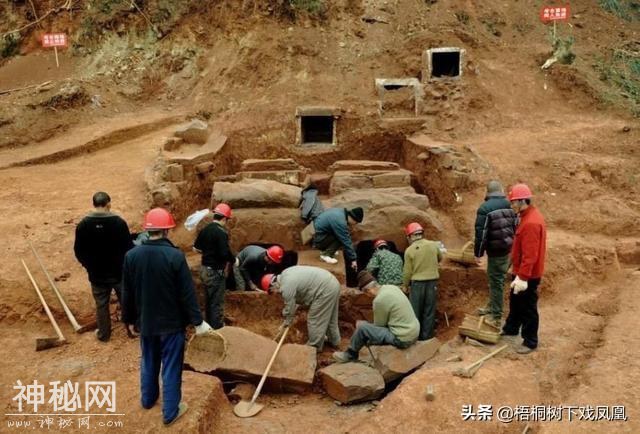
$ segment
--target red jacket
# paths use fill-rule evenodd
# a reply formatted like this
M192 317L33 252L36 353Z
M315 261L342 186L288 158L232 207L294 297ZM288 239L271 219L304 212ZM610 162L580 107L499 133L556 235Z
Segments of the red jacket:
M520 222L516 231L511 253L513 268L513 273L523 280L541 278L543 274L546 248L546 227L544 219L538 209L533 206L530 206L520 213Z

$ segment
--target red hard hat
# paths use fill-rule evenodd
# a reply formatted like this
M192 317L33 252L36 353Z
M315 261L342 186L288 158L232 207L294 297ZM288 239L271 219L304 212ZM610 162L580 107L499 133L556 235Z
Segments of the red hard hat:
M420 224L416 222L413 222L408 224L405 228L405 236L409 236L417 232L424 232L423 228Z
M261 287L264 291L269 292L270 292L270 288L272 281L274 277L274 274L265 274L261 279Z
M232 216L232 212L231 207L227 204L223 203L219 203L214 209L214 214L222 215L223 216L227 218L231 218Z
M144 230L165 229L169 229L174 228L176 224L173 217L166 209L162 208L154 208L147 212L144 218Z
M269 247L266 252L267 255L270 260L279 265L282 261L284 253L284 250L279 246L275 245L270 247Z
M374 249L377 249L383 246L388 246L388 244L385 240L381 239L379 239L374 242Z
M533 195L530 189L526 184L521 183L519 184L515 184L511 189L509 193L509 201L512 201L531 198Z

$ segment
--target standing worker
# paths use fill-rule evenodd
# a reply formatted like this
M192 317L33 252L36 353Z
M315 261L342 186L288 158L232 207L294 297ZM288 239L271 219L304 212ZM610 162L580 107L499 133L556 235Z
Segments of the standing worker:
M405 229L405 234L410 245L405 251L404 255L405 261L404 265L403 282L405 288L410 288L409 298L414 311L420 323L419 340L426 340L434 337L435 327L436 301L436 287L439 276L439 263L442 258L439 242L423 239L424 229L419 223L414 222L407 225Z
M392 285L380 285L368 271L361 271L358 275L358 285L361 290L375 297L373 301L373 324L366 321L358 321L348 349L343 352L333 352L333 358L340 363L357 361L359 357L359 351L363 346L376 345L392 345L398 348L405 349L411 346L418 338L420 326L410 303L406 296L398 286Z
M213 209L213 221L206 226L199 232L194 244L194 250L202 255L201 262L200 277L205 287L206 296L205 317L214 329L218 329L224 327L224 298L226 287L226 273L227 265L234 262L234 258L229 245L229 237L225 226L232 215L232 209L226 203L220 203Z
M259 290L258 286L263 275L267 274L271 266L281 263L284 255L284 251L280 246L276 245L272 246L267 249L254 245L249 245L240 251L236 256L234 267L234 274L236 282L236 288L240 290L250 290L254 291Z
M489 300L485 307L478 309L478 314L490 316L485 321L500 329L501 325L503 309L503 291L505 277L510 264L510 253L517 222L517 217L505 195L500 181L492 180L487 185L487 192L484 203L478 208L475 224L474 254L478 263L486 251L488 259L487 272L489 287Z
M133 247L130 233L126 221L119 216L111 212L111 198L106 192L98 192L93 195L94 211L83 218L76 228L74 247L74 252L77 259L87 271L96 305L96 314L97 326L96 335L99 340L105 342L109 340L111 335L111 320L109 306L112 291L114 291L120 304L121 293L122 267L125 254Z
M361 207L358 207L348 210L344 208L329 208L316 217L313 222L315 231L314 246L321 251L320 259L329 264L335 264L339 261L334 257L339 248L343 248L345 259L345 264L355 270L357 270L357 256L354 249L349 229L349 227L362 222L364 217L364 212Z
M341 337L338 325L338 312L340 292L340 284L333 274L324 269L310 266L291 266L278 275L268 274L261 279L261 288L270 293L281 293L285 305L283 311L284 321L279 330L291 325L295 317L297 305L310 306L307 317L308 333L308 345L316 347L318 352L322 350L326 337L333 348L339 347Z
M366 266L366 270L374 276L379 285L393 285L400 286L403 282L403 260L399 255L389 250L388 244L385 240L379 239L374 242L374 254Z
M509 199L514 210L519 215L520 221L516 231L511 254L513 278L509 300L510 304L510 311L503 329L502 334L508 336L517 336L521 330L523 341L522 345L515 350L520 354L528 354L538 347L538 338L539 316L537 306L538 295L537 290L543 274L546 249L546 226L544 218L538 209L531 204L532 192L526 184L515 184L509 194Z
M174 220L169 212L161 208L154 208L147 213L144 220L144 229L149 232L149 239L127 253L124 263L123 278L123 320L129 329L134 325L140 330L141 358L140 368L141 394L141 403L144 409L152 409L160 395L159 380L160 371L162 376L162 409L164 425L170 425L187 411L187 404L181 402L181 388L185 341L185 327L190 324L195 326L196 334L203 334L212 328L202 318L196 299L192 276L183 253L167 239L168 230L176 226Z

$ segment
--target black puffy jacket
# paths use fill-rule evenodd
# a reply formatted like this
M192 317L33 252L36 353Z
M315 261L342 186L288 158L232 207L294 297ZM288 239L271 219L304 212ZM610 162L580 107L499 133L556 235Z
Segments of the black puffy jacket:
M502 193L491 193L487 195L484 203L478 208L475 224L475 232L474 253L476 257L482 257L486 250L487 255L491 257L504 256L509 254L511 249L517 224L517 215L511 208L509 202Z

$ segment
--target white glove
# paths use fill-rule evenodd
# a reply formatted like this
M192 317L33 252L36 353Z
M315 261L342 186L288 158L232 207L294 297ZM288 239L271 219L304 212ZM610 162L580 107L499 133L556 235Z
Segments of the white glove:
M201 335L206 333L210 330L212 330L212 327L205 321L203 321L200 325L196 326L195 327L196 335Z
M528 288L528 282L525 280L520 279L517 275L516 277L512 282L510 286L513 290L514 294L517 294L524 291Z

